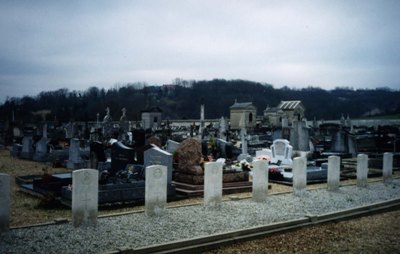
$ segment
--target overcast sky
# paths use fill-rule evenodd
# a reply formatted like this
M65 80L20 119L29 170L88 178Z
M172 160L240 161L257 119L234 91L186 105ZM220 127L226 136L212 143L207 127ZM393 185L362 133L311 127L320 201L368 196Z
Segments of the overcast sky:
M0 5L0 103L8 96L36 95L40 92L62 88L73 90L84 90L91 86L109 88L116 84L123 84L131 82L146 82L150 85L171 83L174 78L202 80L215 78L232 79L243 79L272 84L276 87L298 87L317 86L327 89L346 86L357 88L389 87L400 89L400 0L357 1L347 0L276 1L262 0L224 1L220 0L110 1L25 1L1 0Z

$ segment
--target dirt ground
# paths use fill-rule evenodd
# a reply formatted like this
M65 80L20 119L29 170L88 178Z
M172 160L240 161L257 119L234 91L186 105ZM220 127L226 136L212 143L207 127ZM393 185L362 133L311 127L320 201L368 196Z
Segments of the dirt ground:
M270 236L262 239L237 244L207 253L303 253L400 253L400 211L385 213L337 223L332 223L305 228L298 230ZM11 217L10 226L15 227L50 222L59 219L71 219L71 212L70 208L34 197L20 190L15 183L15 176L32 175L36 174L70 172L65 168L53 168L41 163L11 157L8 150L0 150L0 172L10 174L12 178L11 207ZM124 212L139 211L143 210L143 205L131 206L99 210L99 215L104 215ZM168 203L169 207L191 204L202 204L202 198L191 198ZM278 184L271 183L270 194L292 191L292 187ZM246 198L251 197L251 193L224 195L224 201L233 198ZM307 189L326 188L326 184L318 184L308 185ZM341 181L341 185L355 184L354 180ZM368 181L381 181L380 177ZM394 172L396 177L400 177L400 172Z

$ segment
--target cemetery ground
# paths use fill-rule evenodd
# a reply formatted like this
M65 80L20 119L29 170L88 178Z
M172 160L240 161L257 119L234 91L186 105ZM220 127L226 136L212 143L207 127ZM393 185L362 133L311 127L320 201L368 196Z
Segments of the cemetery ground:
M262 239L233 245L210 253L279 253L286 252L291 253L295 252L302 253L330 253L334 252L361 253L395 253L400 249L400 226L398 222L400 218L400 210L360 218L349 221L345 221L320 225L275 235ZM12 178L11 207L11 217L10 226L14 227L51 222L58 219L66 219L71 220L71 209L47 200L42 200L22 192L15 183L15 176L41 174L45 171L50 174L71 171L64 168L53 168L41 163L11 157L8 150L0 150L0 172L10 174ZM134 206L133 205L114 208L100 208L99 215L113 214L127 212L144 211L143 205ZM191 198L168 203L168 207L195 204L202 204L203 198ZM287 192L292 192L292 187L272 183L268 194ZM251 193L225 195L223 200L251 197ZM307 185L307 189L326 188L326 184ZM355 184L355 180L341 181L341 185ZM399 171L394 171L395 177L400 177ZM382 177L378 177L369 181L379 181Z

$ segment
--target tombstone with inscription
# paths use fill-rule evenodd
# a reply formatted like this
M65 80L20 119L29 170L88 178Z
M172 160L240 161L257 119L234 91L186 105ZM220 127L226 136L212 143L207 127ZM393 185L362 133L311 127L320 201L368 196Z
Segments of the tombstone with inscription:
M166 166L158 165L154 165L146 167L145 174L145 215L150 216L161 215L165 207L167 200L167 179L168 171Z
M383 156L383 182L385 183L389 183L392 181L393 163L393 153L391 153L386 152Z
M306 169L307 165L307 159L304 157L295 157L293 163L293 190L295 195L301 195L306 191L307 179L307 173Z
M97 221L98 207L98 171L93 169L81 169L73 172L72 175L72 222L75 227L78 227L82 225L96 225Z
M266 200L268 189L268 162L265 160L257 160L253 162L253 174L252 199L257 202L262 202Z
M328 159L328 167L327 182L327 186L328 190L333 191L334 191L338 190L340 183L340 157L338 156L329 156Z
M22 140L22 150L20 156L21 158L26 159L32 159L33 153L34 155L33 146L33 141L32 136L24 136Z
M368 183L368 155L364 154L359 154L357 157L357 186L360 187L367 187Z
M215 206L222 202L222 193L223 171L223 167L222 163L218 162L209 162L205 164L204 181L204 205L209 206Z
M112 144L111 153L111 169L110 174L113 175L119 171L124 170L127 164L136 164L135 157L135 150L131 148L126 146L121 142L115 142Z
M152 145L152 147L144 152L144 165L147 169L148 166L155 165L159 165L166 166L167 168L167 179L168 184L170 184L172 180L172 154L169 153L154 145Z
M290 145L288 140L280 139L276 139L271 146L272 159L271 160L272 163L276 163L279 161L283 164L290 165L293 163L292 158L291 160L293 149L294 148Z
M0 173L0 232L8 231L9 227L10 215L10 204L11 206L10 197L10 190L11 192L10 185L10 176L7 174Z

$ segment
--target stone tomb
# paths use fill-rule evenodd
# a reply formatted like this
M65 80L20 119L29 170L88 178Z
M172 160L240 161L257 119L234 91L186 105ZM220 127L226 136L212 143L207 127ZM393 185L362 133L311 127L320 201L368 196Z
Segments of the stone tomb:
M72 222L75 227L83 225L94 225L97 223L98 205L98 171L94 169L81 169L79 170L75 170L72 174Z
M257 160L253 162L253 178L252 195L252 199L257 202L262 202L266 200L268 191L268 161L264 160Z
M160 165L154 165L146 167L145 174L146 183L145 184L145 215L150 216L161 215L165 208L167 200L167 167Z
M172 154L171 154L166 151L165 151L154 145L152 145L152 147L144 152L144 165L147 169L148 166L155 165L162 165L167 167L167 180L168 184L170 184L172 180Z
M0 173L0 232L6 231L9 229L10 213L10 176L7 174Z
M282 164L291 165L293 162L291 158L293 150L293 147L290 145L288 140L282 139L276 139L271 146L272 158L271 162L274 163L278 163L276 162L281 161Z
M205 164L204 181L204 205L209 206L215 206L222 202L222 178L223 168L222 163L218 162L209 162Z

